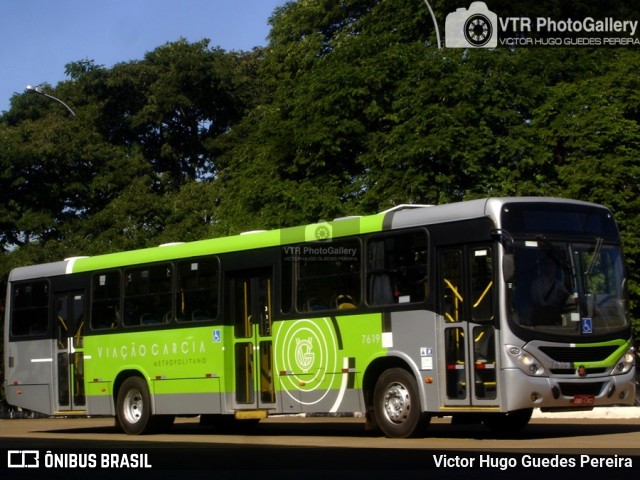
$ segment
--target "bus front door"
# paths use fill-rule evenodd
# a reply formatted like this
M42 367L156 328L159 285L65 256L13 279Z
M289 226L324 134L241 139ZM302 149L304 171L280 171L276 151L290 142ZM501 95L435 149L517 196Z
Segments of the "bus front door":
M55 294L54 338L56 342L55 375L57 379L54 383L56 387L56 407L59 412L74 411L84 411L86 407L84 387L84 365L83 346L84 324L84 291L71 291Z
M234 324L234 354L235 376L234 392L236 410L249 410L275 408L275 391L273 371L272 308L273 290L272 269L237 272L229 277L231 289L231 312Z
M441 365L445 372L446 387L442 389L441 400L446 407L460 408L477 407L481 409L498 406L498 374L496 336L495 280L492 248L488 245L480 246L462 246L439 251L440 311L442 315L442 339L445 353Z

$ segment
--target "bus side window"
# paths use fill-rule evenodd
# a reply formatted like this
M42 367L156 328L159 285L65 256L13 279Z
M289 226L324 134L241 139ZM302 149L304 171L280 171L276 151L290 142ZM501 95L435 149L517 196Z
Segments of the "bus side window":
M361 275L360 271L361 259L361 249L360 242L355 239L334 241L328 244L322 243L312 243L300 249L301 254L297 257L298 266L296 282L297 302L297 309L302 312L331 310L338 309L342 310L355 308L360 304L361 292Z
M281 268L280 273L281 277L280 299L280 304L281 312L285 314L291 312L292 304L293 270L294 260L289 256L283 253L283 257L281 263Z
M119 309L120 301L120 294L121 276L119 271L112 271L94 274L92 282L92 292L91 315L90 325L93 330L110 329L116 328L121 321L121 317Z
M374 237L367 243L367 282L368 304L373 305L385 305L420 302L425 300L428 295L427 263L428 255L428 241L425 231L420 230L407 233L389 234Z
M36 281L25 284L15 285L13 288L13 295L10 332L14 336L34 336L39 337L45 335L49 329L49 284L45 281Z
M159 264L130 269L125 271L125 289L124 298L125 308L123 322L124 326L150 326L168 323L173 316L172 309L173 267L169 264Z
M203 321L215 319L218 313L219 270L217 257L203 258L180 262L178 266L178 271L176 295L176 319L180 322Z

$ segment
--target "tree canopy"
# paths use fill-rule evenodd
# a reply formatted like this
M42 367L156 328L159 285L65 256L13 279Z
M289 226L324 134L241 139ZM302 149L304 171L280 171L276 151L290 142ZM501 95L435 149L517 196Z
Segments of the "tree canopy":
M433 22L423 2L414 0L298 0L274 10L268 46L248 52L228 52L212 46L208 40L190 43L183 39L157 47L142 59L106 68L86 59L67 64L68 80L42 89L72 105L74 118L60 105L37 95L15 94L10 110L0 115L0 276L16 265L235 233L251 229L283 227L345 215L374 213L399 203L442 203L485 196L548 195L592 201L609 206L618 220L628 258L633 318L640 319L640 280L635 268L640 260L640 171L640 80L636 72L640 54L635 48L555 48L437 49ZM563 13L580 10L582 2L547 1L535 5L541 11ZM456 9L458 1L431 1L438 19ZM504 8L516 11L518 2L504 2Z

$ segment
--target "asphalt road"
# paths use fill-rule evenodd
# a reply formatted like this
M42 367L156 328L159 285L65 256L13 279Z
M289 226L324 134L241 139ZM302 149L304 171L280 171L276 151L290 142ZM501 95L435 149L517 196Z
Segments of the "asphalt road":
M471 478L479 479L514 478L521 480L529 478L598 478L609 475L640 475L640 418L600 419L534 418L525 430L508 438L498 438L483 426L476 424L452 425L448 419L433 419L426 438L400 440L386 438L365 431L363 420L356 418L324 418L274 417L241 434L222 434L211 427L200 427L195 418L177 420L170 433L146 436L128 436L118 432L109 418L83 418L0 420L0 478L89 478L94 479L201 478L284 478L334 480L340 478L356 479ZM35 462L36 451L38 468L18 468Z

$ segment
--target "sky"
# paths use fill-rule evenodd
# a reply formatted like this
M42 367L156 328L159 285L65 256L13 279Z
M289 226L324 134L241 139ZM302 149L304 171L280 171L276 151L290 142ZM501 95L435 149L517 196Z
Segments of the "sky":
M65 79L65 65L70 62L89 59L108 68L117 63L142 59L145 53L182 37L191 42L209 38L211 47L219 46L226 50L249 50L257 46L265 46L270 27L268 21L276 7L285 4L287 0L0 0L0 112L9 110L12 94L24 92L26 86L47 83L53 86Z

